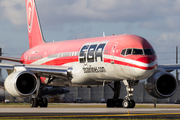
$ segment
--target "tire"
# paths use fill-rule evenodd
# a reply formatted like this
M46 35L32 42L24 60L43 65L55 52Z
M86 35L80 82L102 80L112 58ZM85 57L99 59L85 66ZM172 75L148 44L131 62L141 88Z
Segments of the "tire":
M115 101L112 99L108 99L106 104L108 109L110 107L115 107Z
M47 98L41 98L39 101L40 107L47 107L48 101L47 103Z
M124 106L122 106L123 99L117 99L119 100L115 101L115 107L119 108Z
M47 107L48 105L48 103L47 98L44 98L42 99L43 103L43 107Z
M38 107L37 103L37 99L36 98L32 98L30 101L30 107Z
M122 103L122 106L125 108L129 108L130 106L130 101L126 100L125 99Z
M128 108L134 108L135 106L135 101L134 100L130 100L130 107Z

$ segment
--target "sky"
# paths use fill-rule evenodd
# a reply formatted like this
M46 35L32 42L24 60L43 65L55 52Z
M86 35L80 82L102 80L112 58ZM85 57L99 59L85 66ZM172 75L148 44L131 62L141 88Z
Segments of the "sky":
M105 32L106 36L123 34L133 34L141 36L148 40L154 48L157 54L159 64L175 64L175 54L176 46L180 46L180 0L36 0L36 5L38 10L39 16L44 37L47 42L68 40L75 39L95 37L99 37L103 35L103 31ZM6 56L20 57L22 53L29 49L28 40L27 26L26 21L25 0L0 0L0 46L3 50L3 55Z

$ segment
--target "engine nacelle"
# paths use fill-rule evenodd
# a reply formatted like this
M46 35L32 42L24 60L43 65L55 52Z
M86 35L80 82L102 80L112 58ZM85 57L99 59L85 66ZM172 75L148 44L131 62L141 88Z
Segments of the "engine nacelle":
M174 76L170 73L165 71L161 71L157 70L153 75L146 80L145 85L145 90L152 96L156 98L164 99L165 98L171 97L176 91L178 84L178 83Z
M24 97L28 96L32 94L36 91L38 83L37 77L31 72L29 71L17 71L19 72L14 72L9 75L6 79L4 83L5 89L12 95L16 97Z

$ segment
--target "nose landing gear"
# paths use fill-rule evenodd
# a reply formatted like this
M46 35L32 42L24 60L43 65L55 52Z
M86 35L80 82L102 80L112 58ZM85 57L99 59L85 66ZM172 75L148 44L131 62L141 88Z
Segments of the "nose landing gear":
M127 96L125 96L125 100L121 99L118 99L118 98L120 94L121 85L120 81L115 81L114 84L114 88L110 85L109 85L112 89L114 92L114 94L113 99L108 99L107 102L107 107L119 107L130 108L134 108L135 106L135 101L131 99L133 97L133 93L134 89L135 88L131 87L137 85L139 81L131 81L123 80L124 85L125 83L127 94Z

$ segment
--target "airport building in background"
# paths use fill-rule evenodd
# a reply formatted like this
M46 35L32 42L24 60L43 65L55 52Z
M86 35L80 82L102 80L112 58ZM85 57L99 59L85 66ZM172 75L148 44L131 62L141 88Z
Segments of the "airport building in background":
M105 98L105 100L112 98L114 94L111 88L107 85L103 86L88 88L82 87L70 87L66 88L71 91L70 92L65 94L59 95L57 96L60 96L59 101L67 102L73 102L77 100L78 99L83 99L83 102L90 103L98 103L102 102L101 100ZM137 103L152 103L155 101L158 103L174 103L176 99L180 99L180 87L179 85L176 92L172 97L165 99L156 99L151 96L145 91L144 86L144 82L140 82L137 86L134 87L133 98L136 102ZM11 102L28 102L30 99L30 97L23 99L25 98L16 98L12 96L6 92L5 95L5 99L7 99ZM126 89L123 83L121 83L121 91L119 99L120 98L125 99L126 93ZM113 86L113 82L111 85ZM18 100L20 101L17 101Z
M66 98L66 99L71 101L72 99L76 99L81 98L85 101L84 102L96 103L100 103L102 98L105 98L105 100L112 98L114 94L111 88L107 85L103 86L89 88L73 87L69 87L67 88L71 91L69 93L61 95L61 98ZM144 82L140 82L137 86L134 86L133 99L138 103L153 103L154 101L154 100L158 103L174 103L176 99L180 99L180 87L179 84L177 90L175 94L169 98L165 99L156 99L151 96L145 91L144 86ZM125 99L126 94L127 95L125 86L122 81L121 83L120 98ZM113 86L113 83L110 84Z

